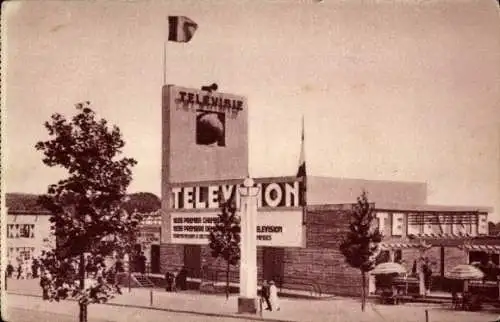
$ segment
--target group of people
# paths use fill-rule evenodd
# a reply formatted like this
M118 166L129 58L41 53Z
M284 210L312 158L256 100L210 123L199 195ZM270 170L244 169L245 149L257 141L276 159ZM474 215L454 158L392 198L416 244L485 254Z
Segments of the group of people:
M178 289L182 290L186 290L187 288L187 270L184 266L183 268L177 271L177 270L173 272L166 272L165 277L166 284L165 287L167 292L176 292Z
M264 280L262 284L261 293L261 303L265 303L267 307L266 306L265 310L273 311L274 310L279 311L280 309L279 301L278 296L278 291L274 281L270 281Z
M37 259L29 260L19 261L17 267L15 267L9 262L6 268L7 277L10 278L25 279L38 278L39 276L40 264Z

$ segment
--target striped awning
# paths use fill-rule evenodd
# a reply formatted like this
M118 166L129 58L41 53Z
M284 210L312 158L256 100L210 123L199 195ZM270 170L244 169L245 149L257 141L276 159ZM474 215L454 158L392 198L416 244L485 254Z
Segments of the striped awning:
M446 275L448 278L462 280L466 280L481 279L484 277L484 273L479 269L471 265L468 265L462 264L455 267L449 272Z
M459 248L464 250L471 251L477 251L489 253L500 253L500 245L479 245L466 244L459 246Z
M405 242L381 242L379 247L383 250L403 249L407 249L411 248L416 249L414 248L422 249L426 249L431 247L432 246L425 243Z
M431 233L429 234L412 234L408 236L411 238L415 238L436 239L462 239L468 237L475 237L471 234L467 233L462 234L446 233Z

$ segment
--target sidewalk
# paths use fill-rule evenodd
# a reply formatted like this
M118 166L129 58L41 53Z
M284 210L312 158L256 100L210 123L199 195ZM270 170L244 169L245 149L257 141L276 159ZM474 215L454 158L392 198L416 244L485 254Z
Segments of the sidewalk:
M368 302L365 312L361 312L359 299L341 298L313 299L281 298L281 310L274 312L265 311L256 315L237 313L237 295L231 295L227 301L225 295L201 294L197 291L187 291L175 293L171 293L158 289L152 291L154 305L150 306L151 289L132 289L130 293L127 289L123 289L123 294L112 300L108 305L134 307L140 309L149 309L193 314L209 316L228 317L249 320L282 321L302 321L319 322L327 321L338 322L347 321L374 322L378 321L411 322L425 322L425 310L429 311L430 321L450 322L469 321L494 321L499 313L485 311L475 312L452 311L445 306L438 304L409 303L402 305L380 305ZM9 288L9 292L19 294L23 291Z

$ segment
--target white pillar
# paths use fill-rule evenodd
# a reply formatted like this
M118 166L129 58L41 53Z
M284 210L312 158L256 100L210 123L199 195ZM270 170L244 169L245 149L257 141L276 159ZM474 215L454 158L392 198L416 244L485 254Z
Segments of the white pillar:
M368 279L368 294L374 294L376 291L375 275L374 275L370 273Z
M417 271L418 269L419 283L419 294L420 296L424 296L426 295L425 280L423 269L423 262L422 258L424 254L424 250L420 250L420 258L418 264Z
M246 178L243 183L244 187L239 188L240 198L241 253L240 266L240 292L238 300L238 313L257 313L257 255L256 234L257 200L257 196L259 192L259 188L254 186L254 181L250 178Z

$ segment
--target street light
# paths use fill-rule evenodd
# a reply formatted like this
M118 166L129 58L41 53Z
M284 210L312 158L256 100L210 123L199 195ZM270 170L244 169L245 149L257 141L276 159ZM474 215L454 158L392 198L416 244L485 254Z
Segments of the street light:
M238 300L238 313L257 313L257 256L256 233L257 198L260 188L254 186L254 180L248 177L244 179L243 186L238 189L241 198L240 207L241 243L240 276L240 292Z

